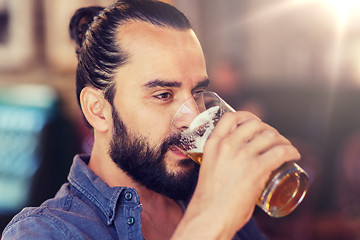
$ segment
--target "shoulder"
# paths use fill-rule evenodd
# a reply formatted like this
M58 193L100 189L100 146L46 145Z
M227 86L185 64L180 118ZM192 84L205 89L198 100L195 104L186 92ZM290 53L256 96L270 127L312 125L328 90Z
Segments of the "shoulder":
M2 237L3 240L8 239L41 239L45 238L58 239L76 239L76 237L72 234L70 230L59 217L51 213L47 207L41 207L37 208L26 208L14 217L8 225L4 230Z
M8 239L84 239L94 236L101 238L100 234L106 235L110 231L106 224L106 220L101 211L90 201L69 185L65 184L54 198L46 201L40 207L24 209L14 217L5 229L3 233L3 240Z
M31 207L25 208L12 219L3 231L2 239L76 239L80 239L77 229L73 221L69 220L77 213L70 208L74 204L73 202L76 197L74 197L74 193L69 189L69 185L64 184L55 197L46 201L39 207Z

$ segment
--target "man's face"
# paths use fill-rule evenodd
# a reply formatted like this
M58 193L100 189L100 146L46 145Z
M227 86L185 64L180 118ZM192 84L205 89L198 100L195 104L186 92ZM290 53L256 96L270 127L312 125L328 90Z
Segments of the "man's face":
M176 135L170 137L163 141L160 147L151 147L148 141L142 137L130 136L129 132L121 120L117 111L113 108L113 117L114 131L110 148L110 156L116 164L134 180L147 188L176 200L189 200L196 186L199 167L196 163L189 159L180 161L180 164L184 167L188 168L188 171L181 173L168 173L166 165L165 156L172 144L176 143L177 139Z
M203 91L207 88L208 83L204 57L199 43L192 30L182 31L158 27L145 23L134 22L122 27L119 36L120 45L129 55L127 63L119 68L115 76L116 88L113 112L114 128L111 147L111 156L116 163L135 180L148 187L160 193L167 194L165 189L170 189L188 182L192 184L196 176L197 166L183 154L173 147L171 139L176 137L175 133L170 131L170 126L173 116L182 103L196 92ZM169 195L173 198L179 198L179 196ZM194 175L191 180L188 175ZM179 192L183 191L180 187Z

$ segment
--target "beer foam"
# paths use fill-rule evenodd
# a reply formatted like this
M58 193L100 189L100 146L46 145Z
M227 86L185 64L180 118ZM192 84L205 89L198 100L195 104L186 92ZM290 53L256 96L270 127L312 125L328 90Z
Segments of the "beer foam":
M214 129L219 117L218 113L219 111L219 106L214 106L201 113L193 120L188 129L184 130L181 135L181 140L180 140L187 152L202 152L206 141Z

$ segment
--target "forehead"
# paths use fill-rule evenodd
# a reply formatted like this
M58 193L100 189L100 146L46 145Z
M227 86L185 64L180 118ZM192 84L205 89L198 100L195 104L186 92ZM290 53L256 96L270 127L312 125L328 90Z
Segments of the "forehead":
M122 49L128 54L128 59L125 65L119 68L118 75L124 74L140 77L142 74L142 81L154 80L153 77L163 79L169 78L190 79L202 78L206 77L206 64L200 44L195 34L192 29L184 30L178 30L166 27L160 27L144 22L131 22L120 27L117 38Z
M167 27L157 26L146 22L136 21L132 21L121 26L119 30L118 37L119 42L122 47L126 50L130 51L134 54L136 54L136 50L149 50L153 49L160 50L165 47L170 48L186 47L191 48L201 48L197 38L195 34L192 29L179 30Z

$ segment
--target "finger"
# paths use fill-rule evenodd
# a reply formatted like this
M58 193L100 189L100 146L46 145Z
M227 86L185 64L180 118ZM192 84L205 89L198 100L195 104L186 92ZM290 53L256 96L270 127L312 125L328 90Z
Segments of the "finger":
M258 158L262 163L263 166L268 169L272 170L277 168L284 163L288 161L297 160L301 158L300 154L296 148L294 146L286 144L287 145L277 145L271 148L259 156Z
M256 118L252 118L243 123L236 128L226 136L223 137L220 142L216 143L219 144L224 145L228 150L232 149L233 151L237 151L245 147L244 145L248 144L254 137L256 135L265 130L270 127L269 126L265 124L258 119ZM248 152L252 153L254 152L250 151Z
M233 133L231 137L232 137L234 142L237 141L235 142L247 143L251 141L258 135L262 132L273 128L266 124L260 120L255 118L256 119L251 119L243 123L236 128Z
M222 138L226 136L237 128L238 126L251 119L258 119L256 116L249 112L247 112L241 111L243 112L225 113L219 121L211 135L212 138Z
M281 135L274 129L270 127L265 128L265 126L263 131L257 133L252 140L248 142L249 143L245 146L252 150L252 153L260 155L276 145L291 145L290 141Z
M208 154L213 155L222 154L220 153L226 151L228 156L234 153L238 147L238 145L235 138L230 138L232 132L236 129L238 125L250 120L251 119L256 119L256 116L248 112L232 112L230 113L225 113L219 121L209 138L207 140L204 147L204 156Z

